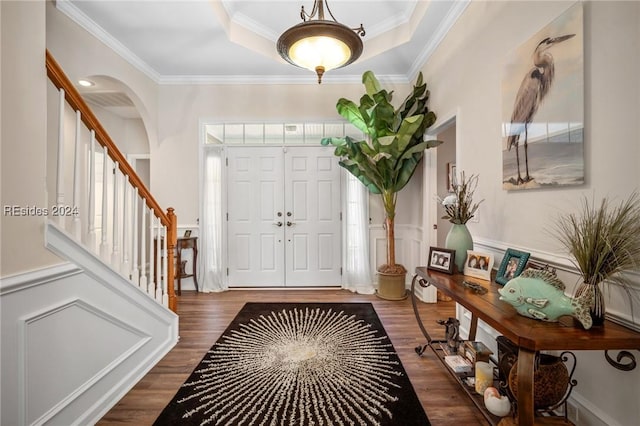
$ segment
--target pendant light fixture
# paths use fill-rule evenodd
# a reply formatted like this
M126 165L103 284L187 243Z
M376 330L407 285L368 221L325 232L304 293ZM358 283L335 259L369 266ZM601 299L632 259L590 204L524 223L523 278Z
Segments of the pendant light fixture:
M362 23L359 28L352 29L337 21L330 10L328 4L323 0L315 0L311 14L306 13L303 5L300 14L303 22L288 29L278 38L277 49L280 55L291 64L317 72L319 85L324 72L345 66L353 62L361 55L363 48L361 37L366 35ZM325 6L328 13L332 20L325 19ZM317 14L317 19L313 19Z

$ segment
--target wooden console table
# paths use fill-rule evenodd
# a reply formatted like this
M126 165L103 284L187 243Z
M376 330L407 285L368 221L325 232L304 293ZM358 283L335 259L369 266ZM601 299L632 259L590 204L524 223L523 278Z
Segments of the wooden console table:
M604 350L606 359L617 368L629 371L635 367L635 357L630 352L624 351L620 353L617 364L608 355L607 350L640 350L640 333L609 321L602 326L584 330L580 324L571 317L563 317L556 323L533 320L519 315L511 305L499 299L498 288L503 287L498 284L460 275L450 275L429 270L425 267L417 267L416 277L423 280L422 286L432 285L471 312L471 322L468 340L475 340L478 318L483 321L517 345L519 350L517 367L518 379L518 426L534 426L534 359L537 351L546 350ZM479 284L488 290L484 295L474 289L463 286L464 279ZM423 325L418 322L430 345L431 340ZM622 359L627 360L628 364L619 364Z

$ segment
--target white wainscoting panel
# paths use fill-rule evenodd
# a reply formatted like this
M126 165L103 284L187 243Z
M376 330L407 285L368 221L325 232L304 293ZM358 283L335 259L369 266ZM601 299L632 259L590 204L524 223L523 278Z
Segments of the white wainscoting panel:
M50 226L47 230L47 246L61 256L75 261L35 271L5 278L0 289L2 323L1 368L2 382L1 397L2 409L0 424L17 426L46 424L65 425L82 425L95 423L178 342L178 317L107 266L94 255L76 244L73 239L57 228Z
M21 343L18 348L23 357L20 364L19 379L24 382L25 398L28 403L26 414L26 424L42 424L72 401L75 396L88 389L138 350L152 338L146 334L108 314L99 308L79 299L75 299L67 302L56 303L39 312L34 312L20 319L18 325L21 330L19 337ZM87 347L92 348L88 354ZM60 396L68 395L61 400Z

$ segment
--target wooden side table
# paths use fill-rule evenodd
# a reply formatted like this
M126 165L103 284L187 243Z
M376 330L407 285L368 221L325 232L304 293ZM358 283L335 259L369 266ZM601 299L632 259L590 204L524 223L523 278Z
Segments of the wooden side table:
M178 237L176 245L176 277L178 286L177 289L177 294L181 295L181 279L184 278L193 277L196 291L198 291L198 286L196 270L198 249L197 248L197 237ZM187 273L182 266L181 253L183 249L191 249L193 253L192 269L191 273Z
M197 256L198 252L197 245L197 237L178 237L176 242L175 265L176 265L175 272L175 279L177 279L177 295L181 295L181 279L184 278L193 277L196 290L198 292L197 272ZM193 252L193 256L191 273L187 273L182 266L182 249L191 249ZM157 246L154 239L153 249L154 253L154 259L157 259L158 254L157 251ZM157 266L157 262L154 260L154 276L158 277ZM164 238L161 238L160 244L162 248L164 245Z

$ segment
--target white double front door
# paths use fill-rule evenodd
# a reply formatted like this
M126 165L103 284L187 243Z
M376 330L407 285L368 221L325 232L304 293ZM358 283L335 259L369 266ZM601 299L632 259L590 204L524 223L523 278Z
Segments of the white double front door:
M228 199L227 239L228 247L228 282L231 287L278 287L339 286L341 282L340 174L338 162L331 148L317 147L228 147L227 187Z

